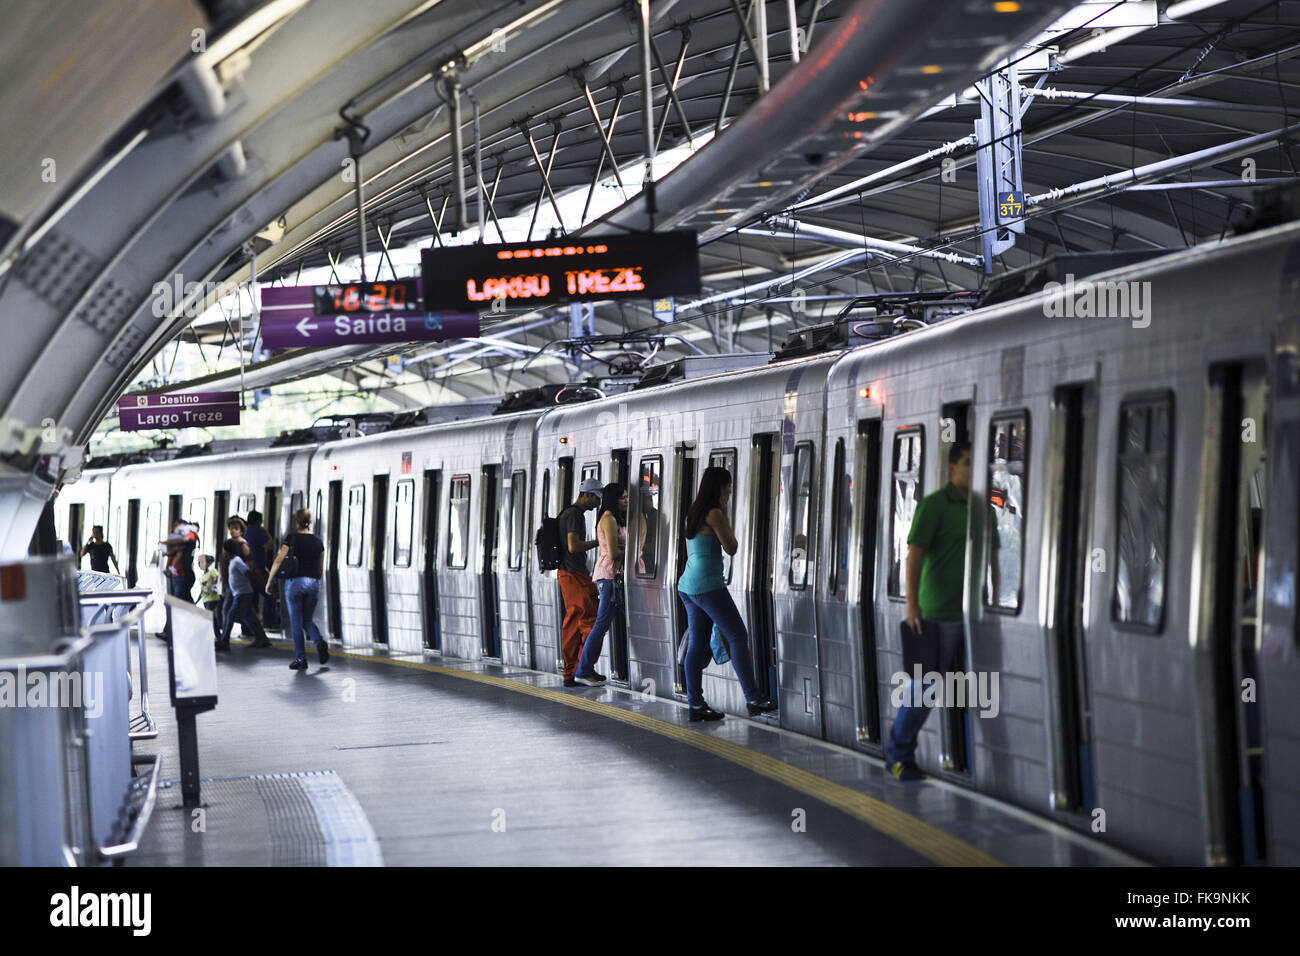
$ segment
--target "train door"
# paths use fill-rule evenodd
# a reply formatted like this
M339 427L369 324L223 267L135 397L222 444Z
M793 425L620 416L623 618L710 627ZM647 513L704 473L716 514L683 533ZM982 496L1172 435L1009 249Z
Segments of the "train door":
M673 473L677 481L676 509L673 519L673 537L676 556L676 578L680 579L687 560L687 544L685 536L686 517L695 495L697 480L696 472L697 462L691 447L684 443L675 448ZM674 655L674 684L685 691L684 668L684 648L688 641L688 620L685 607L678 593L673 587L678 653Z
M1205 502L1213 509L1211 555L1203 564L1201 621L1209 623L1209 632L1196 635L1203 656L1200 690L1214 702L1202 719L1214 722L1204 733L1211 810L1210 861L1234 865L1266 862L1262 736L1259 718L1259 688L1256 646L1262 596L1259 589L1263 557L1261 537L1265 514L1266 462L1264 409L1267 400L1262 364L1221 364L1210 369L1210 391L1207 404L1207 440L1214 444L1205 457L1217 456L1217 469L1205 469L1211 495Z
M611 677L616 680L626 681L630 679L630 665L626 609L614 613L609 633L609 648ZM627 489L629 483L630 449L617 449L612 452L611 460L610 483L618 483Z
M575 497L574 490L574 460L572 456L559 458L557 473L557 487L558 497L555 503L555 514L557 518L561 511L572 503ZM563 623L566 612L564 605L562 589L559 587L557 574L554 592L556 612L555 618L556 673L562 673L564 667L562 647L563 637Z
M438 513L442 476L440 470L425 470L424 487L424 561L422 574L424 589L424 646L436 650L441 650L438 583L437 576L438 536Z
M74 555L79 555L83 541L84 509L85 505L81 503L70 504L68 523L65 540L72 549ZM80 560L78 556L77 562L80 567Z
M858 523L853 539L860 547L858 585L859 672L856 676L859 689L857 738L859 742L879 746L883 743L879 694L875 596L882 444L882 422L878 419L859 421L857 430L856 467L855 485L858 491L852 513L858 516Z
M486 658L501 659L500 638L500 605L496 561L500 523L499 516L501 499L502 481L499 465L483 465L482 472L483 497L481 529L482 533L482 562L480 570L482 609L482 656Z
M176 494L169 496L168 507L168 515L166 525L164 529L165 533L169 535L176 522L183 518L183 495Z
M264 494L264 529L272 543L278 542L281 534L281 515L283 503L283 489L279 486L265 487Z
M329 482L328 503L328 520L326 528L328 559L327 577L328 595L328 622L331 638L336 641L342 641L342 628L340 554L342 534L342 480Z
M229 513L229 498L231 493L227 490L214 492L214 508L212 532L214 543L214 549L213 554L219 558L222 552L222 546L226 536L226 523Z
M751 565L750 584L750 631L754 672L760 695L776 701L778 692L774 595L775 579L775 536L777 532L780 482L780 447L775 433L753 435L751 447L750 517L748 523Z
M389 477L385 475L376 475L373 479L372 520L371 524L372 532L370 570L370 603L372 632L374 643L388 644L388 629L386 587L387 527Z
M140 548L140 499L129 499L127 505L126 551L127 559L126 575L128 588L135 588L139 577L139 569L138 556Z
M1091 578L1088 532L1094 484L1096 425L1096 394L1091 386L1079 385L1056 388L1052 401L1049 430L1048 473L1045 485L1050 502L1044 545L1047 555L1047 590L1045 600L1050 614L1045 647L1045 665L1048 694L1050 736L1048 742L1052 809L1059 811L1086 812L1096 806L1091 745L1092 733L1084 623L1088 583Z
M969 769L973 761L970 721L971 717L969 708L945 707L940 710L939 738L941 766L946 770L959 772ZM973 404L969 401L949 401L942 404L939 433L939 453L936 457L935 466L939 472L935 488L941 488L949 482L949 451L955 444L970 444ZM970 667L968 643L964 667ZM969 626L964 629L969 636Z

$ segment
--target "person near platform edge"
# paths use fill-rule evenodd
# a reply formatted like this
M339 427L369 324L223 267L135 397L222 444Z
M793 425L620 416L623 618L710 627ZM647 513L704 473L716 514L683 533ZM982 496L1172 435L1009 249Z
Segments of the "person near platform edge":
M562 633L563 674L565 687L583 686L575 678L585 636L591 631L597 618L598 592L589 573L585 553L599 545L597 540L585 540L585 512L596 507L599 502L600 482L595 479L587 479L581 482L578 498L557 516L563 548L558 577L565 609Z
M268 567L273 546L270 537L263 527L263 515L255 509L248 512L247 521L247 529L244 534L244 538L250 550L248 561L251 579L254 585L253 604L253 613L261 619L265 618L262 600L268 577Z
M750 659L748 633L727 587L723 571L722 550L734 556L737 550L737 541L727 516L727 508L732 489L731 475L725 468L710 466L703 471L698 493L686 516L687 561L676 587L688 616L688 647L685 658L685 674L690 722L723 720L724 714L709 708L702 695L702 674L712 654L710 641L715 624L728 647L732 665L752 716L777 710L777 703L765 697L760 697Z
M253 646L271 646L260 622L252 610L253 585L250 571L242 552L245 545L233 538L224 542L223 549L229 558L228 575L232 599L229 605L230 609L225 618L221 635L215 645L218 651L228 651L230 635L234 623L238 621L251 629L257 637Z
M305 644L307 636L313 637L320 664L325 665L329 659L328 644L313 620L319 597L324 545L318 536L310 532L312 517L310 509L300 508L294 515L295 532L286 536L273 562L265 588L267 595L271 594L274 581L283 568L286 581L284 592L284 604L295 649L295 660L288 666L296 671L306 669Z
M165 572L169 595L193 602L192 590L196 579L193 566L193 556L197 541L197 534L192 525L184 519L179 518L175 521L168 539L159 543L166 547L166 556L167 562Z
M197 564L201 572L197 582L201 591L197 601L213 615L214 637L219 640L222 629L221 607L222 599L219 589L220 577L213 556L205 554L197 558Z
M949 481L944 487L923 498L915 510L908 538L905 620L914 633L921 634L925 621L934 621L939 627L939 669L942 674L959 668L964 655L963 608L964 573L970 491L972 478L971 447L967 441L951 445L948 456ZM908 704L913 694L910 684L892 726L886 750L886 764L893 776L901 780L916 780L925 776L914 761L917 737L932 708Z
M116 574L121 574L112 545L104 541L104 531L102 525L95 525L92 529L91 537L82 548L78 556L79 562L81 557L89 553L91 560L91 569L97 572L109 573L109 562L111 561Z
M616 600L626 546L626 517L628 493L624 485L612 483L605 486L601 495L601 516L597 524L598 557L591 579L596 583L599 594L598 608L595 620L585 639L574 679L579 683L589 686L597 686L605 682L605 677L594 670L602 650L604 639L617 611Z
M235 596L229 581L229 566L232 556L223 543L220 561L221 580L223 591L222 615L223 623L231 619ZM245 568L251 551L244 537L248 525L237 515L232 515L227 521L227 528L231 536L228 540L236 543L238 555L245 559ZM241 632L245 637L254 636L251 647L266 648L272 646L264 631L259 635L245 622L241 623Z

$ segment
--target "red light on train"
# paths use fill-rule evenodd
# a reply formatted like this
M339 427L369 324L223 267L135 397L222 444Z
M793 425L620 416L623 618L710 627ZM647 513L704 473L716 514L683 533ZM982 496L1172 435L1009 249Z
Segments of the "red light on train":
M19 601L25 599L25 573L22 564L0 566L0 600L9 601Z

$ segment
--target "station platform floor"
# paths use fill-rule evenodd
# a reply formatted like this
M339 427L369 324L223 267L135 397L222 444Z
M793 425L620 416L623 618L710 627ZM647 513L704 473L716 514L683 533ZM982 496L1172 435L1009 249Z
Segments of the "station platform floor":
M160 735L136 744L136 753L162 753L164 764L156 808L139 850L127 862L136 866L280 865L1141 865L1139 861L1048 820L942 781L896 782L878 759L731 714L722 722L689 724L685 705L613 687L566 689L555 674L429 655L333 647L328 665L291 671L292 644L282 640L263 650L233 640L231 653L219 655L218 706L198 717L202 812L182 809L175 717L166 695L166 646L148 637L152 708Z

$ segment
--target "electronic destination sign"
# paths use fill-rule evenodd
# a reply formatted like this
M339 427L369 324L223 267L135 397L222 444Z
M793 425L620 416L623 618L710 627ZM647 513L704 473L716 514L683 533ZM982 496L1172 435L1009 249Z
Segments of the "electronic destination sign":
M633 234L582 239L568 238L527 244L475 245L423 249L422 254L422 284L427 312L488 310L499 300L514 308L564 301L578 302L693 294L701 291L697 233L685 230L661 233Z
M317 316L333 316L347 314L361 314L419 312L421 308L418 284L416 278L386 282L375 282L339 283L313 287L313 307Z

